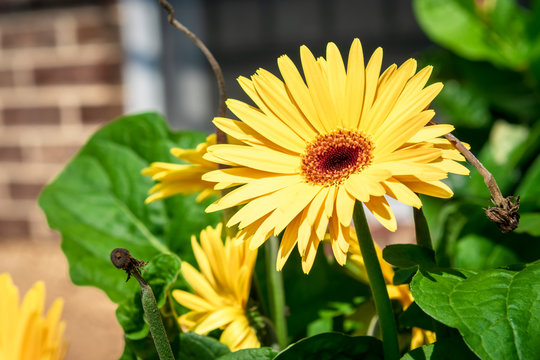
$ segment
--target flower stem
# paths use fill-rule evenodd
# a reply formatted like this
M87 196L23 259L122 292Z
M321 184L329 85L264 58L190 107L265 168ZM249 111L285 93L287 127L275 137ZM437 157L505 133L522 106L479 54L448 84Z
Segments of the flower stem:
M385 360L392 360L399 359L399 347L397 333L397 329L392 309L385 282L377 256L372 237L365 216L362 203L357 201L355 204L353 219L362 256L363 257L373 297L380 323L382 333L384 356Z
M139 276L134 275L139 282L141 287L143 308L148 325L160 360L174 360L174 356L169 342L167 336L153 292L150 286Z
M415 226L415 230L417 243L419 245L433 250L433 246L429 230L428 224L422 209L413 208L413 213ZM434 319L432 319L434 326L436 337L439 340L451 336L452 332L449 327L439 322Z
M162 321L161 314L158 308L152 289L144 279L141 274L140 269L148 263L137 259L131 256L130 252L126 249L120 248L116 248L111 253L110 258L113 265L119 269L126 271L128 275L126 282L132 276L136 278L141 288L141 300L145 317L147 322L160 360L174 360L174 356Z
M265 243L265 259L267 279L269 295L269 301L271 318L276 332L279 344L282 349L286 347L287 343L287 327L285 315L285 297L282 274L276 270L276 261L278 249L278 240L275 236L271 236Z

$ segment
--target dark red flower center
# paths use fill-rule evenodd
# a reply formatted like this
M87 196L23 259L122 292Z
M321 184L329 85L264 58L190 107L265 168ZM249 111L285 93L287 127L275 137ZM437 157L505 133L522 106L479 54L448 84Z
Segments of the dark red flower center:
M351 174L357 173L371 164L374 145L368 136L357 130L338 129L330 133L317 136L314 141L307 146L301 162L301 173L308 182L315 185L331 186L343 183Z

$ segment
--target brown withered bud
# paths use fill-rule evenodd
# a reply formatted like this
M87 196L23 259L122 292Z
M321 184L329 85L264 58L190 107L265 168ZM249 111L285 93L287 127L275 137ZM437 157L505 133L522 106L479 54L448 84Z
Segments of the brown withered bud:
M519 223L520 216L518 213L520 198L519 196L516 197L510 196L503 199L499 205L494 202L494 204L498 206L485 209L484 209L486 216L493 222L498 226L502 233L506 233L512 231L518 227Z
M132 275L140 278L140 269L148 263L138 260L131 256L129 250L122 248L116 248L111 252L110 257L111 261L116 268L126 271L128 275L126 282L129 280Z

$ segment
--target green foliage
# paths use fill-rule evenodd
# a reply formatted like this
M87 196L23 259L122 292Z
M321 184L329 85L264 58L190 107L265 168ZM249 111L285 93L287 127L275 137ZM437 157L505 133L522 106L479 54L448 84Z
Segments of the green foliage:
M151 287L154 293L158 307L162 310L162 318L169 338L173 343L179 332L177 321L170 303L166 304L166 302L171 300L169 296L172 285L176 282L177 278L180 273L180 266L181 262L177 256L173 254L161 254L152 259L143 269L143 276ZM151 356L157 356L151 337L149 333L149 328L143 317L143 308L141 302L141 293L138 291L120 303L116 311L117 318L124 331L125 336L127 340L125 352L129 352L129 347L135 355L146 359Z
M172 313L173 307L168 297L171 286L177 282L180 266L180 259L193 257L189 241L192 234L198 234L203 227L216 224L220 214L207 214L203 211L207 204L197 204L192 196L178 196L167 200L145 205L144 201L152 184L151 180L141 175L140 171L154 161L176 162L169 149L176 146L193 148L206 137L202 134L194 132L173 133L168 128L163 118L156 114L149 113L120 118L98 131L71 161L57 178L43 190L39 202L47 217L50 226L62 234L62 248L68 260L71 278L74 283L80 285L91 285L102 289L114 302L118 303L117 317L125 332L126 348L123 357L127 359L137 356L147 359L155 355L148 333L148 327L144 321L139 288L135 281L125 282L127 275L113 266L109 258L112 250L118 247L127 248L135 258L149 262L142 274L152 287L164 317L164 321L170 336L176 336L178 332L176 320Z
M430 271L420 270L411 283L411 290L419 307L435 319L451 327L457 328L470 348L482 359L535 359L540 357L540 292L540 284L537 280L540 275L540 261L524 266L513 268L486 270L480 272L449 270Z
M453 337L440 340L432 344L423 346L409 352L402 357L401 360L452 360L456 359L465 360L473 360L478 359L463 342L463 340L459 337Z
M538 184L540 180L540 52L540 5L536 0L527 8L512 0L478 2L462 0L414 0L413 5L419 23L429 37L444 49L428 51L420 61L435 65L433 81L443 81L445 87L434 103L442 122L455 123L457 137L471 145L472 151L494 176L504 196L515 195L521 198L521 224L513 233L503 234L486 218L482 209L491 206L490 195L480 174L471 166L471 177L451 176L449 182L456 195L449 201L423 197L424 210L432 232L438 265L474 269L487 269L519 262L528 263L540 258L540 248L534 236L539 236L536 213L540 213L540 192Z
M254 360L252 359L261 360L268 360L272 359L277 355L277 351L267 347L251 349L245 349L234 352L232 352L218 358L218 360Z
M484 180L471 166L471 176L451 176L448 180L456 195L450 200L422 197L423 209L429 224L429 232L424 228L424 242L431 232L435 251L416 245L391 245L384 248L383 257L396 268L393 284L410 284L415 301L403 313L398 302L394 303L400 331L416 327L437 332L437 342L409 352L402 359L540 358L540 287L537 280L540 270L540 232L540 76L540 0L533 1L529 9L512 0L483 1L461 0L414 0L413 5L419 23L429 37L442 48L427 52L420 62L435 65L432 81L442 81L446 85L434 104L442 122L454 123L456 136L471 145L472 150L496 179L504 195L519 195L521 199L521 225L513 233L503 234L486 217L482 208L491 206ZM142 273L154 291L176 359L230 360L251 359L383 359L381 342L373 337L355 337L331 331L357 335L366 333L373 311L369 288L319 252L310 275L303 274L297 254L293 254L283 269L289 337L294 343L278 354L270 348L250 349L233 352L212 337L179 332L176 310L185 311L171 300L170 289L185 286L179 274L181 261L194 261L189 239L208 225L216 225L220 214L207 214L203 211L212 200L197 205L193 196L177 196L145 206L144 201L153 182L139 173L153 161L178 162L169 152L172 147L193 148L205 138L203 134L192 132L171 132L161 116L149 113L122 117L97 132L50 185L45 188L39 200L50 225L62 234L62 248L69 262L70 277L75 284L101 288L117 306L117 319L124 329L126 345L121 359L158 359L143 315L140 292L135 281L125 282L126 274L113 267L109 259L110 250L119 247L128 248L134 257L150 262ZM268 302L263 265L258 261L256 271L259 280L257 304L264 316ZM445 332L443 324L452 328Z
M194 333L190 332L181 334L180 339L180 350L175 355L176 360L214 360L230 353L230 351L227 346L214 339Z
M529 12L522 8L514 0L503 0L478 2L463 0L415 0L413 3L416 16L422 28L431 39L465 58L473 60L486 60L498 65L515 69L521 69L527 66L540 55L536 44L540 38L538 31L528 31L533 24Z
M276 356L274 360L320 359L318 360L335 359L343 360L348 359L383 359L382 343L378 340L372 337L352 337L338 333L324 333L307 338L291 345Z
M70 162L58 177L43 190L39 202L51 227L62 233L62 248L68 259L71 279L75 284L96 286L104 291L116 304L132 294L136 288L134 283L125 284L125 275L110 263L110 252L115 248L127 248L135 258L146 260L163 253L170 253L173 247L178 255L191 254L189 239L192 234L197 233L208 224L216 224L217 214L205 214L204 205L195 203L192 197L175 199L169 202L161 202L145 205L144 201L152 184L151 180L141 175L140 171L154 161L175 161L169 150L174 146L194 147L205 138L202 134L191 132L173 134L169 129L161 116L150 113L123 117L99 130ZM199 220L179 231L171 232L170 221L186 216L186 212Z
M334 307L333 305L340 303L342 308L348 304L353 304L356 297L369 297L369 288L367 284L362 283L343 272L343 268L336 263L326 258L323 252L319 251L316 257L314 265L309 275L304 274L301 268L300 257L294 252L282 270L286 297L286 305L290 313L287 320L289 335L292 340L297 340L307 335L307 325L318 320L328 320L327 313L319 311ZM344 331L343 324L338 322L332 322L332 328L325 327L325 331ZM261 280L261 288L265 288L265 282ZM256 268L259 273L262 269ZM259 275L260 280L264 279Z
M396 244L387 246L383 250L383 257L386 261L395 266L405 268L417 265L427 268L435 266L435 259L433 250L418 245L408 244Z

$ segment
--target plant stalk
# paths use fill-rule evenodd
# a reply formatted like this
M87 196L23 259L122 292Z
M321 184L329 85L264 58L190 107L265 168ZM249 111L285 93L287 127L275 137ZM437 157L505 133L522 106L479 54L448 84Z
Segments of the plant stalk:
M415 228L416 240L418 245L425 247L429 249L433 250L433 246L427 222L422 209L418 209L413 207L413 212Z
M141 274L140 269L148 263L132 257L129 251L123 248L116 248L111 253L110 258L113 265L119 269L126 271L128 276L126 282L130 279L131 276L135 277L141 288L141 299L145 317L147 322L160 360L174 360L174 356L162 321L161 314L157 305L152 289L144 279Z
M151 288L141 276L134 274L134 276L138 281L141 287L142 299L143 308L148 325L160 360L174 360L174 356L169 342L167 336L155 298L155 297Z
M428 248L433 250L433 246L429 230L428 224L422 209L413 208L413 213L415 226L416 240L418 245ZM449 337L452 333L450 329L445 325L439 322L434 319L432 319L433 322L437 340Z
M386 285L378 259L371 234L365 216L362 203L357 201L354 208L353 219L358 239L360 249L364 262L373 298L379 319L382 334L384 357L387 360L398 360L400 355L397 331L397 327L395 321L391 303L388 294Z
M283 349L287 346L287 326L285 314L285 296L283 282L282 273L276 270L276 261L278 249L278 238L272 235L265 243L265 262L269 296L270 313L271 317L280 347Z

